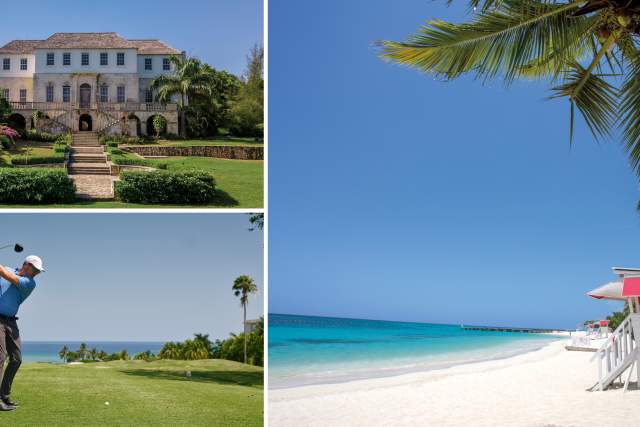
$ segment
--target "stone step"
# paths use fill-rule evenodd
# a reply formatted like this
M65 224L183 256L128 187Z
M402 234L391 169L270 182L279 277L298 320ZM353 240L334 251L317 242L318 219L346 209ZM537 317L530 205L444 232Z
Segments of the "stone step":
M81 169L69 168L68 171L70 174L81 175L102 175L109 176L111 172L107 169L95 169L97 170L89 169Z
M71 161L78 163L83 163L102 164L106 164L107 159L106 156L100 156L80 155L75 155L71 156Z
M113 177L102 175L75 175L71 174L70 177L76 185L76 198L89 199L112 200L114 199L113 191Z
M74 142L73 141L72 146L89 147L99 147L102 145L97 142Z
M72 146L71 148L71 152L75 154L104 154L104 149L102 146L98 147L86 146Z

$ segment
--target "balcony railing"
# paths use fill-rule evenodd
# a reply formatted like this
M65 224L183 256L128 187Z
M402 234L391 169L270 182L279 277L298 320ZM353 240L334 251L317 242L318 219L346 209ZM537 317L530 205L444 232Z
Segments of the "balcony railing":
M72 102L68 103L52 102L29 102L9 101L12 110L30 110L53 111L87 110L110 111L121 111L125 112L140 111L152 111L156 112L163 111L177 111L177 104L171 103L164 104L158 103L139 103L135 102L113 103L92 102L87 106Z

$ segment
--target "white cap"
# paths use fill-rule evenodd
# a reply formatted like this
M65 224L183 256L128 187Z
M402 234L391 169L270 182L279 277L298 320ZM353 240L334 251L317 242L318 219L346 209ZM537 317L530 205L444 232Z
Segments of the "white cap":
M25 262L30 264L34 267L40 271L45 271L41 258L35 255L30 255L26 257Z

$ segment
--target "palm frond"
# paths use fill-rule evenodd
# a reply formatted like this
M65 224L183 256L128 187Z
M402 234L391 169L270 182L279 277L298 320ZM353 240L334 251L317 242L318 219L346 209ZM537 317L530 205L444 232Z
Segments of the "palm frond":
M579 63L574 63L571 70L565 77L565 82L561 85L552 89L556 94L551 98L568 97L571 103L570 126L570 142L573 138L574 118L574 106L578 108L594 136L599 138L608 136L616 122L618 102L617 97L618 93L616 88L599 76L592 73L591 69L582 67Z
M620 121L619 125L622 130L623 143L628 153L631 165L635 172L640 175L640 52L633 46L627 46L625 58L629 61L625 71L626 76L622 85L620 93L621 100L619 109L620 117Z
M555 57L557 61L566 63L576 61L583 52L587 36L586 28L592 23L589 17L571 17L571 13L583 2L558 4L551 1L531 0L502 0L495 10L482 12L469 23L454 24L438 20L430 21L405 42L383 41L382 57L423 71L448 78L454 78L464 73L472 72L485 78L493 78L502 73L508 83L521 75L526 66L538 59L545 60Z

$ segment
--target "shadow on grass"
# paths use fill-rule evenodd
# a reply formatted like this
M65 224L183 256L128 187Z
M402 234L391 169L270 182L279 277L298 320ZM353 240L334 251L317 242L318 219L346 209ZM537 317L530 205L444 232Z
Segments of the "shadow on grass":
M228 207L235 206L239 205L239 202L226 192L217 188L215 191L216 194L212 203L216 205Z
M222 371L208 371L191 370L191 377L187 377L185 370L163 370L141 369L127 369L119 371L125 374L129 375L154 379L160 379L182 381L203 382L230 385L237 385L253 387L262 387L264 383L263 372L244 372Z

